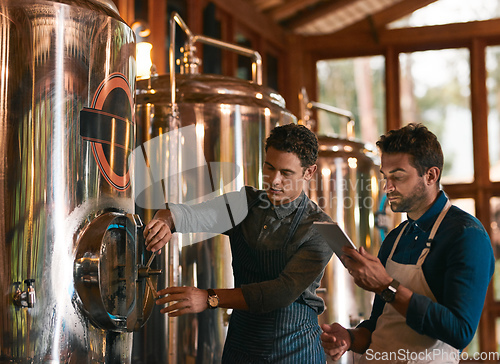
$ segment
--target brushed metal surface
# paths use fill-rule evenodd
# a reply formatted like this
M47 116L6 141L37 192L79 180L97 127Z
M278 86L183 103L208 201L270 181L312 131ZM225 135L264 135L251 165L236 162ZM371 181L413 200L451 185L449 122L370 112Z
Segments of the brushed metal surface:
M127 182L128 150L134 147L133 126L135 78L135 42L132 30L123 22L110 1L71 0L61 1L0 0L0 212L0 362L19 363L129 363L133 334L112 330L105 330L92 323L74 286L74 261L81 231L97 217L108 212L126 215L134 212L133 186ZM26 291L24 280L33 279L36 300L32 307L21 307L14 304L13 297L16 285ZM125 134L93 132L95 128L84 128L81 120L84 116L97 125L104 125L107 117ZM114 139L121 135L121 147ZM83 109L96 112L87 115ZM97 135L102 139L91 139Z

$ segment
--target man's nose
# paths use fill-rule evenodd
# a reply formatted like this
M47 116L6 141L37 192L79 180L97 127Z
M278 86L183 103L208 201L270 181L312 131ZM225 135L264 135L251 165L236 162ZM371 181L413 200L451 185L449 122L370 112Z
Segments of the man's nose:
M394 191L395 187L394 186L390 181L391 180L385 180L384 186L384 190L386 193L390 193L390 192Z
M273 185L278 185L282 183L282 176L280 172L278 171L277 171L271 174L271 180Z

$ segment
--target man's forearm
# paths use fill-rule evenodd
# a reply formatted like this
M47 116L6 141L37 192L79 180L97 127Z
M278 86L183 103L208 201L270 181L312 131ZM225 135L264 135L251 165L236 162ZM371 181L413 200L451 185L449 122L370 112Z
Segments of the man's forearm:
M169 227L171 231L171 232L175 232L175 225L171 211L168 209L159 209L155 214L153 218L156 219L160 220L166 223Z
M413 292L407 288L401 285L400 285L397 290L394 301L392 302L391 303L396 310L404 317L406 318L408 308Z
M241 288L235 288L233 289L213 289L219 298L219 307L224 308L229 308L241 310L249 310L248 306L245 300Z
M368 348L371 342L371 337L372 333L367 329L362 327L360 327L353 329L348 329L349 334L351 339L351 345L348 349L359 354L363 354Z

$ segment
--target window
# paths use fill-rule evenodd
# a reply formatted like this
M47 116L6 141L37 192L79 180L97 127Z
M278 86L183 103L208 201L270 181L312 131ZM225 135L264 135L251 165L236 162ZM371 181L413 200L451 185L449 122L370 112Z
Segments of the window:
M384 57L379 56L373 57L362 57L340 60L318 61L317 66L318 88L318 102L349 111L354 115L356 137L362 141L374 144L381 134L385 133L385 102L384 79L385 68ZM318 134L335 134L341 137L346 137L346 119L319 109L318 114Z
M500 337L500 318L497 318L496 321L496 336L499 337ZM497 345L497 352L500 352L500 342L498 342Z
M411 122L420 122L427 126L432 132L436 134L441 143L445 157L445 161L442 180L443 184L452 183L468 183L473 181L474 172L473 165L472 130L472 122L470 108L470 83L469 54L467 49L446 49L446 50L405 53L400 53L401 97L402 120L405 125Z

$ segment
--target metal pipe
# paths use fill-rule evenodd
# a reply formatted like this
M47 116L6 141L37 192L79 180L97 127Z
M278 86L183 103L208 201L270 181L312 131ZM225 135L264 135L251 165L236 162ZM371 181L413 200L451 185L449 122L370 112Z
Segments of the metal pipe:
M306 90L304 86L299 93L299 98L301 114L301 119L304 124L311 127L311 123L315 121L310 120L310 114L309 110L315 109L319 109L336 115L345 117L348 119L346 127L347 131L347 139L355 139L354 126L354 117L353 113L347 110L314 101L309 101L309 99Z
M252 65L252 82L262 86L262 58L259 52L243 47L236 45L228 43L215 39L201 35L195 35L192 39L193 42L199 41L198 42L219 47L227 50L231 50L241 55L249 57L253 60Z
M348 120L346 126L347 139L355 139L354 124L354 115L350 111L317 102L311 100L306 106L310 109L314 108L329 112L339 116L345 116Z
M175 21L185 33L187 37L187 44L186 51L188 52L192 51L194 47L194 43L198 42L209 45L215 46L224 49L233 51L241 55L246 56L252 59L252 82L262 86L262 58L259 52L248 48L229 43L213 38L202 35L195 35L179 15L178 13L174 12L171 17L170 32L170 52L169 52L171 80L176 78L171 76L175 71L174 63L175 31ZM172 88L172 93L174 93L176 89Z
M176 97L176 91L175 68L175 33L176 29L175 25L178 18L182 21L176 12L174 12L171 17L170 22L170 33L169 56L170 81L171 93L171 98L172 116L175 117L177 116Z
M337 115L346 117L347 118L351 121L354 119L354 115L350 111L339 108L321 103L313 101L311 101L306 105L311 109L313 108L323 110Z

